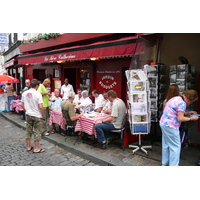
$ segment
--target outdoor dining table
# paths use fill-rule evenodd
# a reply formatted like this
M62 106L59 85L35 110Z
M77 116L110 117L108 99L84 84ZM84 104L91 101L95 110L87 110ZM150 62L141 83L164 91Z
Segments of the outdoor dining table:
M111 116L107 114L105 114L97 113L92 116L87 115L85 116L80 117L77 121L76 124L75 128L75 132L80 131L87 133L89 135L94 135L96 138L96 132L95 127L96 121L101 120L103 120Z
M57 109L59 110L52 110L50 114L49 125L52 125L52 123L55 123L59 125L61 129L66 130L65 126L66 122L65 118L63 117L61 109Z

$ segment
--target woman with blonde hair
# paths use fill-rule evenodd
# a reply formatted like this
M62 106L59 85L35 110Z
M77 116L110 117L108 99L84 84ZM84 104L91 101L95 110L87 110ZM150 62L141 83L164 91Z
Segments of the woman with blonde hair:
M185 117L184 115L191 115L197 112L193 111L190 111L186 113L186 107L191 103L198 100L198 95L196 91L194 90L184 90L182 96L176 96L168 100L164 108L164 110L160 120L160 125L162 132L162 165L167 166L178 166L179 164L180 155L181 143L180 138L179 129L181 122L194 121L200 119L196 116Z

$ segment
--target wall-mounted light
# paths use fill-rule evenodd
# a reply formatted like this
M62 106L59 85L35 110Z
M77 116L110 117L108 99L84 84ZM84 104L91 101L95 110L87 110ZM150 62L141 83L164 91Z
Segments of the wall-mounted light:
M90 58L90 60L94 61L100 59L98 58Z

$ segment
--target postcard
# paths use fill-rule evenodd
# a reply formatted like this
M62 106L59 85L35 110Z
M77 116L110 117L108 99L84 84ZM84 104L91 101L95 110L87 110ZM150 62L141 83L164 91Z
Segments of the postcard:
M146 81L143 81L139 82L130 82L130 84L129 91L133 92L142 91L140 92L145 91L146 91Z
M148 123L135 123L133 124L132 125L132 134L148 134Z
M147 112L147 103L133 103L129 102L129 107L131 111L131 113L133 113L138 114L136 113L142 114L146 114Z

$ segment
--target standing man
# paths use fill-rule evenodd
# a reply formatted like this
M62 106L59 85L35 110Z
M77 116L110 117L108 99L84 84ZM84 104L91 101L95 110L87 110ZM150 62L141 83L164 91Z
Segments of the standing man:
M39 81L35 79L34 78L31 82L31 88L23 93L22 96L22 106L26 113L26 117L27 121L26 126L26 135L27 151L31 151L33 148L31 145L31 138L33 133L34 135L34 148L33 153L41 153L45 151L44 149L40 149L39 146L39 142L41 139L41 131L42 126L41 119L44 118L44 112L42 96L37 90L39 86Z
M70 84L69 83L68 78L65 78L64 83L64 85L62 85L61 90L61 95L63 100L67 100L68 99L68 95L70 91L74 92L73 86Z
M25 86L23 90L21 91L23 92L29 89L30 89L30 79L26 79L25 82Z
M49 116L49 98L51 95L48 91L47 87L49 86L51 82L50 83L50 79L45 79L42 84L40 84L38 89L36 90L42 94L43 103L44 111L43 129L42 135L48 136L50 134L49 131L50 127L49 129L49 122L48 124Z
M110 134L110 130L114 130L121 129L123 126L124 121L126 113L126 108L125 104L121 99L117 98L116 92L112 90L111 90L109 91L108 92L108 99L112 102L111 115L110 117L106 119L101 121L97 121L95 127L98 141L101 142L102 146L102 149L106 149L107 143L107 138L109 138Z

